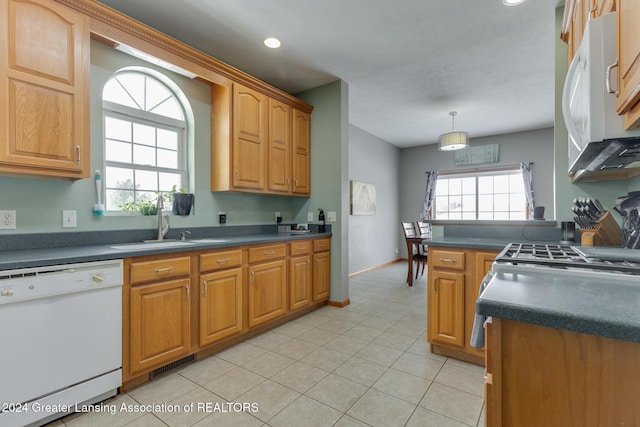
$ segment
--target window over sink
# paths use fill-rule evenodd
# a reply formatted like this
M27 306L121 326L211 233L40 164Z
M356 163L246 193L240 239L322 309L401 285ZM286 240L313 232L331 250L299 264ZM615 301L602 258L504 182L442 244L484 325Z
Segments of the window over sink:
M131 67L115 72L103 87L104 154L105 209L109 212L119 212L126 203L156 200L158 192L171 192L173 188L188 188L188 139L189 123L188 116L192 116L189 103L175 83L159 72L141 67Z

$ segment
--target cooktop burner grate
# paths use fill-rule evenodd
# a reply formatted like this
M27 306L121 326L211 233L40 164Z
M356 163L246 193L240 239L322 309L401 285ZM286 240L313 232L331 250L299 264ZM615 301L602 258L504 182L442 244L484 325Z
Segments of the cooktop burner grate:
M496 257L496 263L508 263L514 265L522 264L533 265L537 265L560 268L582 268L603 271L609 271L613 273L632 274L640 274L640 263L621 259L592 258L584 256L577 251L574 247L567 245L546 244L532 243L511 243L505 247L501 253Z

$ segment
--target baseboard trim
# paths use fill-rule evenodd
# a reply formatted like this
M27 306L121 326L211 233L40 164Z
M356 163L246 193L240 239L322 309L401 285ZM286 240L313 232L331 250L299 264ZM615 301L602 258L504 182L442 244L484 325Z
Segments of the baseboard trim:
M358 276L364 274L383 268L396 263L402 262L406 263L407 262L407 258L401 258L399 259L393 260L378 266L369 268L361 271L350 274L349 274L348 278L353 278Z
M327 304L328 305L336 307L342 308L350 304L350 299L348 299L346 300L341 302L339 301L328 301Z

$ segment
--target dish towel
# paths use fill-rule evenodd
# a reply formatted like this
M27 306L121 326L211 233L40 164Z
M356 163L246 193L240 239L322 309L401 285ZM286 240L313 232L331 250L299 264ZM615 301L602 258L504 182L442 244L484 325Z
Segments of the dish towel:
M485 331L484 326L487 319L486 316L476 313L475 314L472 331L470 342L470 345L475 348L483 348L485 345ZM482 294L488 284L489 281L492 275L490 271L483 279L479 289L478 297Z

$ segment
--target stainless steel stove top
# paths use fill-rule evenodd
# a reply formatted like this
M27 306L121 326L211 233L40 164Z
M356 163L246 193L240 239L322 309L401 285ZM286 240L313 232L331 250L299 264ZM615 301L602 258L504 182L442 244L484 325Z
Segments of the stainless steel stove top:
M631 249L615 248L587 248L564 245L532 243L511 243L505 247L495 260L497 264L524 265L536 265L556 268L560 271L577 268L622 274L629 274L640 275L640 251Z

